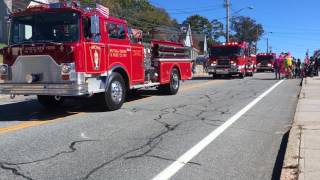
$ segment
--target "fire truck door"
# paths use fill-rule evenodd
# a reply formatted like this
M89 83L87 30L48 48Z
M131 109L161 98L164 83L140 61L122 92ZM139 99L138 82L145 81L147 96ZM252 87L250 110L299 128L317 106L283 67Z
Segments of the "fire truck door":
M83 35L86 41L85 40L84 47L84 57L85 71L88 73L96 74L103 73L106 71L106 54L105 56L106 51L105 49L106 47L102 40L100 32L101 32L99 24L100 22L98 16L94 16L90 17L84 17L83 20ZM93 26L94 24L96 28L89 28Z
M119 65L125 68L129 74L129 78L131 79L132 75L132 49L129 42L129 37L127 36L125 24L120 23L116 22L108 21L106 25L107 27L108 37L109 39L107 51L109 59L108 69L113 67Z

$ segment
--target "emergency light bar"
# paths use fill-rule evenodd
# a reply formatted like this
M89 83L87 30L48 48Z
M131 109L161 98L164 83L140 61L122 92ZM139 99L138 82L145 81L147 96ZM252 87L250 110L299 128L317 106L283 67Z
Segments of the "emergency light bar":
M237 42L230 42L226 43L223 43L223 45L239 45L239 43Z

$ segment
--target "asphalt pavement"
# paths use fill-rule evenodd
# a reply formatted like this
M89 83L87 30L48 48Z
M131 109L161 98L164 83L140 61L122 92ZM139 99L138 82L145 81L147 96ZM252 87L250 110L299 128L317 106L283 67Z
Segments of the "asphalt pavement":
M152 179L172 164L182 155L209 134L217 129L259 96L277 83L278 85L223 132L180 169L173 174L172 179L242 179L246 180L255 179L272 179L277 173L276 165L279 150L283 135L287 133L292 123L300 90L300 80L286 80L280 83L273 79L273 74L267 73L259 73L253 77L242 79L224 79L216 80L198 77L194 80L183 82L179 93L175 96L168 96L158 95L154 90L138 91L136 95L131 95L121 110L110 112L100 112L93 100L83 99L69 101L64 111L52 112L44 110L33 97L18 97L14 100L0 98L0 180L23 179L61 179L65 180L84 179Z

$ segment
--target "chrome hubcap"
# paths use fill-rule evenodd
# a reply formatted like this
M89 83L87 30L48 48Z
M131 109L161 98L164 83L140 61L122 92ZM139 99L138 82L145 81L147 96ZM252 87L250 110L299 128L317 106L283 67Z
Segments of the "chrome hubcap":
M123 89L120 82L119 81L115 81L111 83L111 97L114 102L119 103L122 101L123 91Z
M171 82L172 84L173 89L177 89L179 86L179 77L175 72L172 76Z

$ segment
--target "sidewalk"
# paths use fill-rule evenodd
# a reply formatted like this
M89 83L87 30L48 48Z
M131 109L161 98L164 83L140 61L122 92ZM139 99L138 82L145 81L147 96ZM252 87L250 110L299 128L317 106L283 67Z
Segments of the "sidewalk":
M296 179L303 180L320 180L320 77L315 77L313 78L307 78L303 81L303 85L299 99L296 111L295 118L289 137L285 158L282 171L281 180L292 180Z

